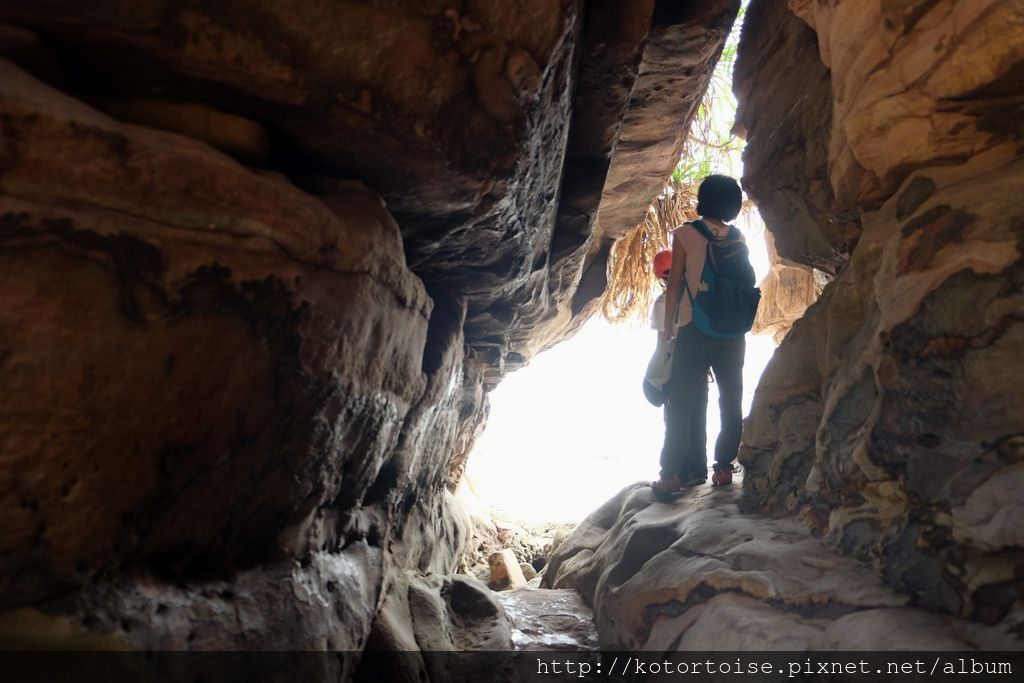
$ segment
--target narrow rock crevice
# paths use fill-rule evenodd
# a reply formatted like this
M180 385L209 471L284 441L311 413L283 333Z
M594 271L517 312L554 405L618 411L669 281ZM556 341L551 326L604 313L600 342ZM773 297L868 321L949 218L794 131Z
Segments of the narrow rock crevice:
M468 660L456 668L422 651L477 649L903 649L1019 648L1024 599L1020 358L1024 195L1019 120L1022 69L1021 8L999 0L934 0L897 8L836 0L752 0L745 15L734 78L739 107L735 130L745 136L743 185L765 219L775 262L759 328L781 340L744 424L741 486L695 489L671 503L655 502L647 485L629 486L585 520L547 559L541 584L498 593L457 570L476 534L475 521L454 494L489 410L488 394L508 374L582 327L607 287L610 248L639 222L674 167L741 2L479 0L459 9L428 3L329 3L314 7L140 0L132 5L8 0L0 7L0 494L0 646L164 650L335 651L330 658L278 662L303 680L473 680L495 674ZM377 671L358 656L365 649L404 654Z

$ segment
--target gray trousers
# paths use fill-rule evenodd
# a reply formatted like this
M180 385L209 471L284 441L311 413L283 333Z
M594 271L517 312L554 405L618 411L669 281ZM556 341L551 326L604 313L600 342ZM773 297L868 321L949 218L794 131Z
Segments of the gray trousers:
M742 371L745 353L745 341L743 337L724 339L705 336L692 323L678 330L673 351L673 365L665 411L666 433L661 458L661 477L679 476L683 480L707 477L706 431L707 391L706 375L709 368L713 370L718 385L721 430L716 441L714 457L716 469L730 469L737 454L742 432Z

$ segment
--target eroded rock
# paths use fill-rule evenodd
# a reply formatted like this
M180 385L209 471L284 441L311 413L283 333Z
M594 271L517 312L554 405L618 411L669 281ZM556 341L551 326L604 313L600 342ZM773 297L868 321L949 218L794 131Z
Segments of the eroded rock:
M673 503L656 502L645 483L627 487L584 521L560 546L545 574L544 586L576 589L593 609L603 649L675 651L695 650L848 649L881 650L963 648L994 649L1013 648L1017 640L1008 627L998 629L935 614L909 606L910 598L882 583L872 566L835 552L797 521L742 514L737 506L739 487L691 489Z
M751 3L744 22L733 76L738 105L735 128L748 142L743 155L743 187L757 205L782 260L834 273L842 267L860 231L856 207L838 202L828 176L829 133L833 118L832 75L819 58L815 33L788 10L786 0L763 0Z
M1013 379L1018 364L1011 353L1024 333L1019 322L1024 203L1016 188L1024 174L1020 156L1020 130L1001 115L1020 98L1023 54L1015 29L1024 18L1017 4L936 2L867 8L844 2L790 3L800 18L789 14L784 2L766 0L753 6L740 45L741 60L757 79L744 79L739 90L747 115L749 165L744 179L760 203L781 255L808 266L824 267L819 249L796 249L786 240L818 233L835 247L839 236L830 217L856 211L860 227L846 264L780 345L761 382L743 435L747 505L776 514L799 515L846 553L874 561L889 582L925 607L993 623L1012 618L1021 605L1022 546L1008 530L1018 513L1005 493L1024 452L1018 446L1024 408ZM788 64L791 73L819 73L806 99L780 86L773 64ZM812 125L811 110L832 111ZM803 144L781 145L799 130ZM769 106L791 101L792 111Z
M362 648L394 595L440 614L458 581L449 577L469 538L470 522L453 497L469 448L486 418L488 388L575 325L604 285L578 290L585 269L602 270L592 227L616 148L636 155L662 141L655 136L619 146L621 119L641 127L662 119L664 106L629 96L638 77L652 91L669 83L695 100L735 11L735 0L689 15L650 2L621 24L614 9L584 29L583 2L473 3L473 7L345 5L291 9L153 1L132 7L15 2L0 7L0 49L24 68L0 64L0 279L5 289L0 331L0 514L0 622L26 625L46 606L43 632L134 647L229 648L232 640L266 650ZM695 62L648 72L646 65L666 48L664 37L648 40L652 25L667 36L684 35ZM411 647L459 647L493 641L422 633L394 639ZM607 35L616 46L601 63L577 60L582 44L598 52ZM309 677L348 678L352 662L340 660ZM587 190L563 202L562 177L584 181ZM166 606L150 626L123 614L154 612ZM90 621L88 614L107 604L110 618ZM17 643L19 626L3 636Z
M774 245L774 239L769 231L765 233L765 239L771 268L759 285L762 294L751 332L755 334L771 334L776 344L780 344L793 325L819 297L824 283L820 271L780 259Z
M491 554L489 558L490 575L489 588L499 591L519 588L526 585L527 581L512 550L505 549L498 552Z
M98 575L131 558L179 572L203 566L212 555L218 566L243 566L285 553L295 557L311 549L308 535L285 548L276 540L288 527L341 497L363 498L399 437L400 425L425 390L421 359L432 305L420 282L404 267L397 227L373 195L354 185L325 202L310 197L279 178L252 173L228 159L184 138L116 123L3 64L3 108L8 135L0 179L5 301L3 429L3 553L3 605L24 604ZM318 545L338 547L344 526L325 529ZM351 448L364 454L341 472L342 455ZM373 425L368 431L355 431L345 423Z
M503 375L578 326L604 288L603 266L611 240L635 224L675 163L681 141L738 7L738 0L718 0L685 8L653 0L630 4L534 0L513 6L494 0L454 8L444 3L376 5L356 2L320 7L255 9L248 3L142 1L127 16L119 6L84 7L59 0L42 4L17 1L0 7L0 19L42 34L54 55L43 61L19 46L18 57L31 60L43 77L132 121L198 135L253 161L263 161L258 141L218 135L205 124L225 116L260 122L269 133L269 165L316 189L327 178L357 178L383 197L401 227L408 265L423 280L468 302L466 337L491 389ZM601 225L617 224L604 239L593 239L599 205L617 204L623 196L630 201L613 221L610 214ZM181 112L203 102L202 117Z
M410 577L388 595L376 618L367 645L368 654L356 675L356 680L434 681L501 680L497 675L496 657L444 657L441 653L452 651L509 651L513 649L511 622L494 594L482 583L470 577L457 575L452 577L420 576Z
M597 631L593 621L592 613L576 591L571 589L540 589L531 587L502 592L496 596L512 623L512 640L516 650L565 651L583 651L598 649Z

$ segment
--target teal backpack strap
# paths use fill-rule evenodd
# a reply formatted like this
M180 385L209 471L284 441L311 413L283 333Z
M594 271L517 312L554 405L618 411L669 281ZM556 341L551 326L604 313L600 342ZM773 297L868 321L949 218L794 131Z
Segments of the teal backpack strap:
M714 241L715 237L713 233L707 225L703 221L698 219L690 223L701 235L710 241Z

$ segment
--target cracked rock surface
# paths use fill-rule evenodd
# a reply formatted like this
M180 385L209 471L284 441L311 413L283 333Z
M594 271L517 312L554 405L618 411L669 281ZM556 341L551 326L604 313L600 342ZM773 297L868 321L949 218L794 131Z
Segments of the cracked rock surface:
M661 0L590 3L574 0L375 2L317 2L294 6L271 2L140 0L127 9L118 3L87 5L65 0L11 0L0 5L0 22L35 33L43 42L12 38L0 25L0 53L10 52L46 81L123 121L187 134L241 153L245 160L286 174L305 189L319 194L340 178L359 180L384 199L400 228L408 267L436 290L467 300L466 338L489 386L563 335L573 318L604 291L604 265L613 240L635 226L677 162L681 144L739 6L739 0L679 4Z
M1019 534L1021 509L1007 494L1020 489L1024 456L1024 397L1019 386L1019 349L1024 340L1024 197L1019 190L1024 173L1024 134L1017 116L1024 87L1021 2L925 0L902 3L755 0L745 20L736 64L739 122L747 134L744 185L758 203L781 259L836 275L790 329L761 378L744 430L740 459L746 470L743 509L802 519L840 551L873 563L888 583L920 606L990 624L1020 622L1024 613L1024 553Z
M337 650L346 652L307 678L348 679L372 633L383 647L511 646L500 608L451 575L467 542L471 523L452 495L488 410L487 393L509 372L580 325L603 288L608 241L596 238L595 222L618 151L638 175L650 150L651 176L629 186L632 202L652 199L693 111L652 93L681 93L690 106L699 99L740 3L731 0L688 5L651 1L625 4L560 1L221 3L157 0L89 5L63 0L0 3L0 519L0 643L49 649L84 643L123 649Z
M603 649L674 651L678 650L941 649L1015 649L1017 641L1008 631L911 607L908 597L885 585L871 565L835 552L797 521L742 514L737 505L740 489L735 485L717 490L705 485L691 489L670 503L655 501L646 483L627 487L590 516L560 545L545 572L544 586L576 589L593 609Z

